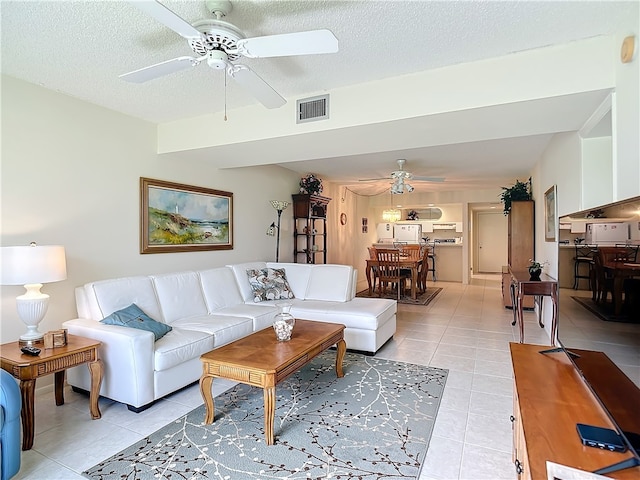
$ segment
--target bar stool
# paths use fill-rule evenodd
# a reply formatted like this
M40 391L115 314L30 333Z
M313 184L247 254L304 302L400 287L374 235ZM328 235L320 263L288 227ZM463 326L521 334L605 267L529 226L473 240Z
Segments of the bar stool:
M594 257L597 251L597 245L575 245L576 252L574 259L574 280L573 289L575 290L579 288L579 279L588 279L590 289L593 290L594 272ZM581 265L587 265L587 270L586 274L581 274ZM582 271L584 271L583 267Z
M429 244L429 251L428 256L429 262L429 266L427 274L428 276L428 272L431 272L432 276L434 282L437 281L436 274L436 260L435 247L436 243L434 242ZM426 281L426 276L425 279Z

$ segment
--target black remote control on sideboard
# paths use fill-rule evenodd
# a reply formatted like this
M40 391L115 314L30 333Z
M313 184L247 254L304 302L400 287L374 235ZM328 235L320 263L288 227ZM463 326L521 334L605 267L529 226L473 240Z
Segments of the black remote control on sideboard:
M25 354L33 356L38 356L42 350L38 348L31 346L23 346L25 347L21 347L21 351Z

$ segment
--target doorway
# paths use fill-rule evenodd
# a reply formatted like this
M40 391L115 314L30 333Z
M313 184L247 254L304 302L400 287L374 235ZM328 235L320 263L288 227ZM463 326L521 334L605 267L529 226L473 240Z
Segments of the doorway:
M478 273L500 273L503 266L507 264L508 240L508 224L507 217L500 211L495 212L491 211L478 211L476 214L476 253L475 257L477 260L474 271Z

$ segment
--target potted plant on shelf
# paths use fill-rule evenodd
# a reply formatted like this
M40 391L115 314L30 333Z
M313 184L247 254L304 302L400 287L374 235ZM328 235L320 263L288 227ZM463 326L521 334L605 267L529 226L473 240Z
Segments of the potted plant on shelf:
M504 205L503 211L504 215L508 215L511 209L512 201L527 200L532 200L531 187L531 178L529 178L528 182L520 182L518 179L512 187L501 187L504 191L500 194L500 198Z
M308 174L300 180L299 187L300 185L300 193L304 194L308 194L315 195L322 193L323 189L322 180L317 177L313 174Z

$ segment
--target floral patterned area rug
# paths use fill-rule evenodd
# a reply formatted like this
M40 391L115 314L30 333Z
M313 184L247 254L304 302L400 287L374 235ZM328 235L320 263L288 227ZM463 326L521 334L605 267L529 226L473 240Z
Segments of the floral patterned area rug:
M420 305L427 306L443 289L439 287L433 287L429 286L424 293L418 294L415 300L410 296L410 292L408 290L405 295L402 295L398 303L416 305ZM364 290L357 292L356 296L364 298L380 298L377 288L376 291L369 295L368 290ZM397 293L393 288L388 288L385 294L382 298L392 299L397 300Z
M308 480L325 478L371 480L417 479L425 457L447 376L447 370L393 361L347 352L343 362L345 377L337 378L335 372L335 350L327 350L276 388L275 445L267 446L264 440L263 393L261 389L240 384L215 398L215 419L212 425L204 425L204 405L83 473L85 477L92 479L225 479L229 480L268 479Z

